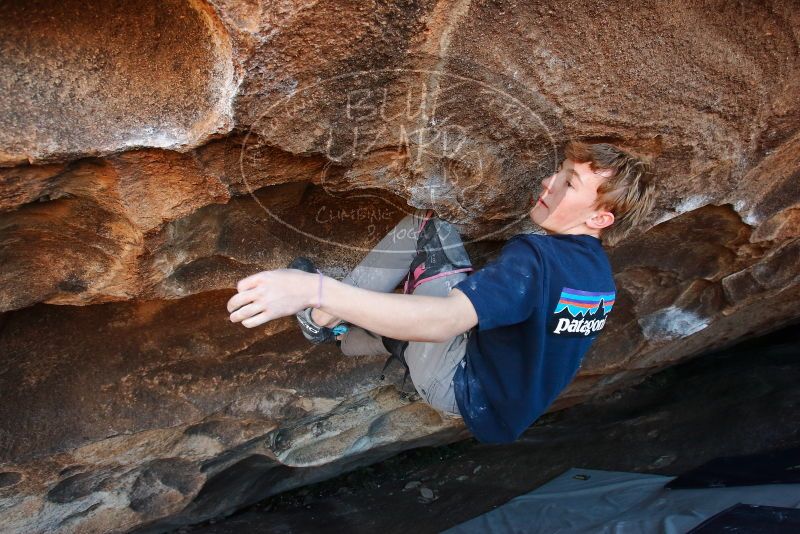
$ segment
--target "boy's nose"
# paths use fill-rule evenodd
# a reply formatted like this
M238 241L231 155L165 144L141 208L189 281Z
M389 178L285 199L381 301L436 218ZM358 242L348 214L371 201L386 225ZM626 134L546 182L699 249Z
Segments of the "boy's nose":
M542 196L552 193L552 191L550 187L554 178L555 178L555 174L542 182L542 187L543 191Z
M539 198L546 198L552 192L549 186L550 179L546 179L541 182L542 187L538 197L534 194L531 195L530 204L535 205Z

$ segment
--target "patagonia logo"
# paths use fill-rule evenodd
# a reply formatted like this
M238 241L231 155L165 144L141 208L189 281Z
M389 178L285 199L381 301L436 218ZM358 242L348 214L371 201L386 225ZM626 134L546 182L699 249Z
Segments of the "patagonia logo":
M615 292L590 292L564 287L562 291L558 302L551 318L549 327L552 334L568 337L578 337L596 334L604 327L607 315L613 307L615 299Z

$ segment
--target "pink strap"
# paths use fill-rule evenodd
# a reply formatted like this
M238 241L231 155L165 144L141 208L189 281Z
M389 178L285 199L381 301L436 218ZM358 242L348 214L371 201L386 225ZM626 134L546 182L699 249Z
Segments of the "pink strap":
M424 227L429 219L431 218L433 214L433 210L429 209L423 219L418 229L418 233L421 232Z
M419 235L429 219L430 219L433 213L433 209L428 209L418 229L418 235ZM412 275L410 271L406 276L403 288L403 294L409 294L408 285ZM416 269L422 268L424 271L424 264L423 264ZM415 270L414 277L419 276Z
M417 281L413 286L412 290L422 284L432 280L453 274L472 271L475 270L471 267L467 267L469 268L464 268L451 271L443 272L420 281Z

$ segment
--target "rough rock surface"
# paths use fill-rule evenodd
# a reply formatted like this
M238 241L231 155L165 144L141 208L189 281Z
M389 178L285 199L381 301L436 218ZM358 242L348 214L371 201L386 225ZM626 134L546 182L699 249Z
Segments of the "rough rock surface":
M382 358L345 359L324 348L309 349L288 318L251 331L228 323L224 305L237 279L260 270L281 267L300 252L313 258L332 276L341 277L411 207L430 207L459 226L477 266L490 259L504 238L531 229L525 222L527 201L539 180L550 173L564 139L611 140L654 158L659 174L659 207L643 229L611 250L620 301L577 378L552 408L563 408L636 381L679 360L785 324L800 315L800 12L790 0L752 3L651 2L602 6L587 0L560 2L251 2L199 1L150 3L13 2L4 7L0 47L0 371L0 513L6 531L104 532L210 518L285 489L320 479L420 444L443 443L466 436L464 428L404 394L377 379Z
M452 444L406 451L390 459L322 482L279 494L223 520L216 518L204 524L177 530L178 534L263 534L297 532L346 532L350 533L399 532L438 533L487 512L546 483L572 467L676 476L715 458L800 447L800 432L796 426L775 424L776 420L793 420L800 397L796 383L800 376L800 361L797 357L800 330L795 326L744 342L715 354L704 355L653 374L639 384L542 417L513 444L485 446L471 439Z
M0 103L0 164L70 159L78 155L103 154L140 146L179 148L196 146L212 134L229 131L232 126L232 104L240 78L236 74L230 36L213 8L201 1L171 0L154 4L145 0L104 2L90 5L80 1L12 0L3 4L3 31L0 37L0 88L4 96Z

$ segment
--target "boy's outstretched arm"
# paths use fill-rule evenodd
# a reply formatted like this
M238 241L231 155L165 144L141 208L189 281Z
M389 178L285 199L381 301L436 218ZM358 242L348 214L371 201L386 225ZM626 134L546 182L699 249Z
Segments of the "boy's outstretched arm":
M351 286L328 277L322 277L322 311L377 334L401 340L432 342L442 342L470 329L479 322L471 301L460 291L455 289L446 297L381 293ZM238 293L227 302L231 322L240 322L249 329L280 317L292 315L305 308L318 305L319 289L319 275L292 269L279 269L257 273L243 279L237 283Z

